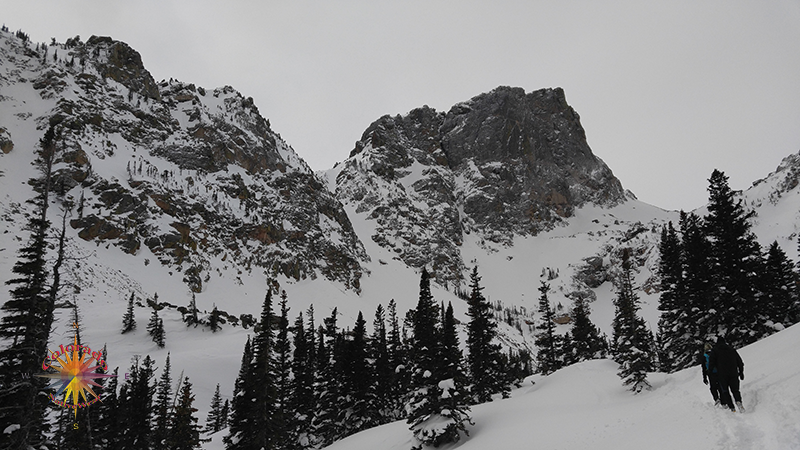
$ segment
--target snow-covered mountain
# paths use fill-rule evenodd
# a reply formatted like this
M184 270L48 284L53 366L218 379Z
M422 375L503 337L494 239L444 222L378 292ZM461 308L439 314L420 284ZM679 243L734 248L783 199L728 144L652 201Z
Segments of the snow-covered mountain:
M439 283L432 288L436 301L452 302L457 316L466 323L466 304L455 294L468 270L478 265L487 297L501 306L500 338L505 346L534 348L529 322L537 306L539 280L550 282L552 303L566 312L576 295L591 299L592 321L610 334L615 280L623 248L632 248L644 315L654 329L658 317L657 246L661 227L679 215L638 201L590 149L576 112L567 104L562 89L548 89L527 93L518 88L501 88L455 105L446 114L424 107L401 116L383 116L367 128L348 158L326 173L316 174L270 126L250 99L229 87L207 89L184 82L153 80L135 49L109 38L73 39L64 44L34 44L0 31L0 283L9 280L18 249L28 236L23 227L34 192L29 180L40 175L33 163L39 140L50 125L60 130L51 221L57 227L65 210L68 215L68 255L61 307L77 302L83 316L83 338L93 346L108 344L110 364L125 372L132 356L149 354L159 363L171 352L172 365L192 377L202 418L217 382L229 399L249 330L237 323L243 314L258 315L267 285L286 291L293 316L314 304L318 319L338 308L341 326L350 327L361 310L367 317L394 298L401 315L417 303L420 266L432 269ZM800 153L787 157L778 169L740 195L757 214L753 228L763 246L777 240L791 258L798 260L797 236L800 229ZM222 332L185 327L178 309L194 296L201 311L210 312L215 305L227 313ZM156 292L169 307L161 313L167 330L166 349L158 349L145 332L146 303ZM123 336L119 332L129 293L136 294L138 330ZM59 309L51 341L61 344L71 332L67 309ZM598 363L569 371L614 372ZM8 291L0 288L0 305L10 298ZM490 425L482 418L475 436Z
M384 116L368 127L347 159L328 172L329 182L343 204L353 206L355 213L375 222L377 228L371 238L383 247L392 249L402 261L412 267L429 266L438 282L459 284L467 265L459 251L467 235L474 234L489 247L511 245L515 236L533 236L562 224L579 208L588 204L610 207L632 198L604 163L591 152L577 113L568 105L562 89L545 89L527 94L520 88L501 87L453 106L447 113L440 113L426 106L414 110L403 116Z

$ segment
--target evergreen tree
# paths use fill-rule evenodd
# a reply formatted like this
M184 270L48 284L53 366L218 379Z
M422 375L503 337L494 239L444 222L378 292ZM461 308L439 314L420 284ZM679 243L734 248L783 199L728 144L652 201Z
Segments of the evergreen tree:
M277 395L273 360L274 338L272 328L273 318L271 289L268 288L262 310L261 318L252 345L252 360L248 363L243 359L244 378L240 370L241 383L237 378L237 391L235 395L233 409L234 416L226 442L226 449L260 449L269 450L276 449L275 430L281 428L283 419L279 414L276 404Z
M394 379L394 369L391 364L387 334L385 311L380 303L376 309L373 321L373 332L369 340L369 355L373 363L373 369L374 375L372 392L377 424L384 424L393 420L395 406L392 400Z
M250 396L248 397L256 388L253 384L253 375L251 369L253 354L250 337L248 336L244 349L239 373L235 382L232 402L231 403L229 434L223 438L226 449L237 448L242 448L249 449L251 444L249 441L246 446L238 447L239 442L239 435L246 433L254 426L253 407Z
M225 399L221 412L221 419L220 419L222 426L223 429L228 427L230 422L229 419L230 404L228 399Z
M474 267L471 276L471 292L468 302L468 314L470 320L467 326L468 335L467 340L468 357L467 358L473 399L474 403L484 403L492 400L492 395L496 393L502 393L503 397L507 397L510 390L500 364L502 356L499 345L493 343L497 330L497 326L493 316L492 308L488 301L483 297L477 267Z
M292 448L296 447L303 448L309 446L309 431L311 427L312 412L314 407L314 374L315 362L311 358L312 354L309 347L314 344L308 335L313 336L313 328L308 334L305 329L304 318L301 311L294 323L293 342L294 346L292 361L292 371L294 375L291 382L290 417L288 427L291 433L291 440L294 444L288 446Z
M198 410L192 406L195 398L191 391L192 385L186 376L183 381L175 411L170 424L169 446L170 450L190 450L200 448L200 426L197 424L198 420L195 414Z
M456 368L448 366L442 357L446 352L449 362L456 358L452 347L455 336L454 329L455 321L451 313L448 320L452 320L447 330L443 329L444 324L440 323L440 315L430 290L430 277L427 270L423 268L420 284L420 292L418 304L412 315L414 337L412 346L413 366L411 382L412 392L407 409L408 417L407 421L413 434L416 444L413 448L420 449L424 446L436 446L459 441L461 431L466 433L466 423L470 422L465 389L457 384L455 377L449 377ZM447 342L451 347L444 350L443 342ZM445 330L449 335L446 340L442 337Z
M192 293L192 297L189 305L188 312L184 315L183 319L185 323L189 326L193 325L196 327L199 323L198 311L196 303L196 297L194 293Z
M168 352L165 364L155 390L155 402L154 406L155 412L152 436L153 450L165 450L169 448L168 446L170 431L170 425L172 410L172 387L170 355Z
M290 410L291 382L291 368L292 364L291 345L289 338L288 304L286 291L281 291L280 314L278 321L278 331L274 345L274 374L276 390L276 415L281 418L277 423L274 432L274 440L276 448L285 448L289 441L289 431L288 424L293 414Z
M22 376L41 371L41 363L47 356L47 344L53 319L55 289L48 290L46 285L48 276L45 259L47 248L46 238L49 227L47 212L49 203L50 177L55 150L56 134L52 125L40 141L41 149L38 161L43 174L36 182L38 194L32 202L37 210L28 219L26 230L30 232L29 240L18 252L19 257L12 269L13 277L5 283L12 287L9 298L2 306L3 316L0 320L0 401L0 422L9 431L4 437L12 448L38 447L45 443L49 425L45 415L46 404L50 401L40 393L47 385L43 378Z
M94 448L99 449L114 449L118 448L118 439L121 432L121 424L118 419L120 414L119 410L117 393L118 383L118 368L115 368L113 375L104 387L102 401L92 406L98 413L98 419L95 428ZM107 361L105 349L103 359Z
M158 309L154 307L151 316L150 320L148 323L147 330L154 343L156 343L159 348L165 348L165 333L164 329L163 322L158 316Z
M759 293L756 284L756 274L761 273L761 258L760 247L750 229L749 220L754 213L745 211L742 201L735 199L735 194L728 184L728 177L718 170L714 170L709 181L709 214L705 217L706 231L711 243L710 261L715 288L712 292L713 309L719 313L720 321L715 329L708 330L716 334L725 334L730 345L737 346L749 344L760 338L757 309Z
M720 324L720 313L715 308L713 300L715 293L710 261L711 245L705 233L705 225L703 219L693 213L681 212L679 225L682 239L681 250L683 271L682 286L677 289L683 298L678 297L675 306L680 312L677 316L682 318L677 326L684 331L680 339L671 339L669 345L672 360L672 365L675 369L688 367L693 364L693 359L703 342L713 337Z
M342 399L343 359L343 335L338 332L337 317L339 311L335 307L329 317L323 320L324 326L320 328L318 335L318 345L317 356L318 360L317 379L315 385L317 395L314 421L313 426L316 441L315 445L327 446L343 436L342 426L337 421Z
M559 342L558 337L555 332L555 324L554 320L555 316L550 304L547 294L550 288L548 284L541 280L539 290L540 294L539 303L539 312L541 315L540 323L536 326L538 332L535 341L538 348L537 358L539 365L539 371L544 375L548 375L561 368L561 363L558 352Z
M614 301L616 309L615 316L612 323L614 332L613 336L612 349L614 360L620 364L620 370L618 374L623 381L623 385L629 386L632 391L637 393L644 389L649 389L650 385L647 379L647 372L653 371L652 352L652 336L649 332L643 319L638 316L639 306L639 299L634 287L632 277L632 263L630 259L630 250L626 248L623 252L622 264L623 270L616 297Z
M153 360L147 355L140 366L138 357L134 357L134 362L130 369L129 378L123 385L119 397L121 413L120 421L126 425L121 429L117 448L123 450L129 450L148 449L152 447L152 438L150 426L153 414L153 386L150 382L154 373Z
M794 265L775 240L769 247L765 260L765 269L760 279L764 295L761 299L762 306L758 309L762 317L760 321L764 326L763 334L770 334L773 330L784 328L800 321L800 301L797 288L798 277L794 270Z
M390 404L389 408L391 412L391 419L398 420L405 416L404 403L405 405L405 398L410 390L410 372L408 369L408 352L403 342L396 307L396 303L393 298L388 305L389 320L388 339L387 345L388 353L389 367L393 374L394 381L391 385L388 396Z
M342 384L341 401L339 405L338 423L342 424L342 437L362 431L378 424L377 417L377 410L371 390L372 386L373 372L367 360L368 355L367 350L366 323L361 312L359 312L354 328L344 341L342 356Z
M206 424L204 432L209 433L215 433L221 431L225 426L222 414L223 403L220 392L220 386L218 382L211 401L209 412L206 419Z
M135 297L132 291L129 299L126 312L123 317L123 327L121 333L123 334L127 333L136 329L136 323L134 313L134 303Z
M588 302L584 296L578 294L575 298L571 315L573 320L571 329L572 345L575 363L588 360L603 358L606 356L605 342L601 336L598 328L591 322Z
M683 267L681 259L681 248L680 241L671 221L667 226L662 227L659 249L660 257L658 271L660 278L660 286L661 290L658 308L661 314L658 324L659 334L659 340L662 344L664 349L659 358L662 371L673 372L675 364L675 355L672 349L672 341L677 341L685 334L680 328L685 322L681 316L682 310L678 308L678 300L681 296L677 288L683 285Z
M220 313L215 304L209 318L209 326L212 332L215 333L221 329L220 320Z

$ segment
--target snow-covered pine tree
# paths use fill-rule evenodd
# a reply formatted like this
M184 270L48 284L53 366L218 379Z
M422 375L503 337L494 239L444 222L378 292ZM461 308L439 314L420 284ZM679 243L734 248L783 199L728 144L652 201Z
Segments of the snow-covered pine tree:
M163 320L160 319L158 315L158 309L154 306L147 328L148 333L155 344L160 348L165 348L165 332L163 324Z
M676 298L675 307L682 311L679 316L688 318L677 325L684 329L683 347L672 347L673 357L674 362L682 360L689 364L692 358L696 355L704 341L714 336L720 326L720 313L715 308L713 299L715 295L710 261L711 245L704 231L705 226L702 218L695 214L681 212L679 226L681 237L681 257L683 268L682 286L677 289L683 296Z
M346 333L343 343L342 360L342 387L340 408L337 421L343 429L341 433L343 437L362 431L378 424L377 417L377 410L372 389L374 372L368 361L366 329L366 323L360 311L352 332Z
M762 306L758 311L765 316L761 320L765 328L764 333L768 334L782 328L790 326L800 321L800 295L797 288L798 276L794 271L794 265L776 241L769 246L765 260L765 270L759 279L764 296L759 299Z
M275 418L276 426L273 437L276 448L283 448L287 447L290 439L289 434L289 425L292 414L290 405L291 387L291 367L292 363L291 346L289 338L289 328L287 295L285 291L281 291L279 307L280 307L280 315L277 320L278 330L274 345L273 369L275 381L276 396L275 401Z
M250 447L241 446L242 435L254 426L253 405L251 398L247 395L252 395L252 391L257 388L253 384L253 376L251 368L253 357L252 347L249 335L244 347L242 360L237 378L235 382L232 403L231 401L230 423L229 432L223 439L226 449L241 448L252 448ZM246 445L252 444L245 440Z
M310 333L306 332L303 314L301 311L294 323L293 332L293 347L292 368L293 376L291 380L291 392L289 412L291 416L287 418L290 435L290 447L306 448L309 444L309 434L314 405L314 376L315 362L312 358L310 346L313 345L313 340L309 340L309 335L313 336L314 329Z
M430 288L430 275L424 267L420 279L420 293L416 309L411 312L413 335L411 349L411 391L409 400L406 406L407 421L418 445L432 445L442 431L431 426L431 421L436 420L441 409L440 405L442 390L438 387L441 371L439 330L437 326L439 319L438 307L433 300Z
M18 258L12 269L13 278L5 283L12 286L9 298L2 306L3 316L0 320L0 338L2 342L0 354L0 423L7 432L5 437L12 448L38 447L45 442L49 424L45 417L48 398L40 393L48 385L44 379L36 377L23 378L23 374L38 373L41 369L41 362L47 355L47 347L52 321L52 310L46 285L48 276L45 258L47 250L46 236L50 225L47 219L47 211L49 203L50 177L55 146L56 134L52 125L40 141L41 151L39 160L42 176L36 183L38 194L33 201L37 211L29 217L25 229L31 233L28 241L18 252Z
M510 391L501 363L502 357L499 344L492 343L497 333L497 326L493 314L492 307L482 294L483 287L480 286L480 277L475 266L470 276L471 293L468 302L468 314L470 320L467 326L467 361L471 393L474 403L482 403L491 401L493 394L500 393L506 398Z
M192 293L192 297L189 304L188 311L183 317L183 321L189 326L194 325L195 327L199 324L198 309L196 303L196 298L195 293Z
M631 391L637 393L644 389L652 387L647 380L647 372L653 371L653 339L643 319L638 316L639 306L639 298L635 291L632 274L632 262L630 258L630 248L623 249L622 264L623 270L614 302L616 309L613 325L612 352L615 361L621 365L618 374L623 381L623 385L629 386Z
M221 330L220 319L220 313L215 304L209 317L209 324L208 322L209 327L213 333L217 332L217 331Z
M276 449L275 435L274 431L279 425L278 421L283 419L276 414L276 389L273 363L274 339L272 327L273 318L272 305L272 290L268 288L256 334L252 344L252 359L246 361L248 348L246 348L236 388L233 410L234 415L229 435L226 439L226 448L230 450L244 450L257 449L272 450Z
M393 382L391 386L389 397L391 415L391 419L398 420L405 417L405 401L410 389L410 372L408 369L408 352L402 338L396 306L395 300L391 299L388 305L389 323L387 348L388 347L389 366L393 373Z
M136 326L135 316L134 309L134 303L135 297L132 291L128 301L126 312L123 317L123 327L121 333L124 334L129 332L135 330Z
M394 417L393 392L394 376L395 372L391 364L389 350L386 323L385 310L380 303L376 309L373 321L373 332L369 340L369 354L372 364L374 374L372 392L373 407L375 411L377 424L383 424L392 421Z
M737 347L754 342L763 336L759 331L758 298L760 294L757 287L756 277L762 270L760 246L751 230L750 220L754 213L746 211L741 200L736 200L734 191L728 186L728 178L722 171L714 170L709 180L709 197L708 214L705 218L705 231L711 243L710 257L714 286L713 295L713 306L720 316L721 322L715 334L725 334L730 345Z
M222 398L220 392L220 385L217 383L211 402L209 411L206 420L206 424L203 431L210 434L218 432L225 428L222 409L223 405Z
M578 294L575 298L571 315L573 320L571 330L572 342L572 346L574 353L575 362L579 362L593 359L604 358L606 355L606 341L601 337L599 329L591 322L588 301L583 295Z
M548 375L561 368L561 359L559 356L559 339L555 332L554 314L547 294L550 287L546 282L540 281L539 293L540 291L539 304L540 321L536 326L537 332L535 342L538 348L537 357L539 372L544 375Z
M462 434L469 435L466 424L473 424L470 414L469 403L471 399L466 386L467 380L464 374L463 363L452 304L448 303L448 307L444 309L441 327L441 344L440 348L442 365L440 379L438 386L441 391L441 409L437 426L442 430L437 440L433 442L434 446L444 443L458 442Z
M312 428L314 433L315 445L326 446L343 437L341 427L337 422L342 396L343 358L342 360L343 334L339 332L337 323L338 309L334 308L329 317L323 319L324 325L318 329L317 344L317 378L315 382L316 404Z
M195 415L198 409L193 407L193 403L195 398L192 392L192 385L187 377L184 377L173 416L171 420L169 437L168 441L170 450L191 450L200 448L200 427L197 423L198 419Z
M661 290L658 309L662 312L658 322L659 346L660 350L659 361L661 370L670 373L690 366L695 363L698 335L694 322L689 315L693 312L687 307L687 297L685 292L683 255L682 244L671 221L662 230L659 246L660 258L658 269Z

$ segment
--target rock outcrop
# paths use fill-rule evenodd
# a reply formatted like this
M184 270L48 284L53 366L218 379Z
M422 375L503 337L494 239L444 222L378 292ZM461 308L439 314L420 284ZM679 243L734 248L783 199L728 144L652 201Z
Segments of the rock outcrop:
M544 89L526 94L521 88L501 87L453 106L446 114L427 107L416 109L403 116L384 116L368 127L348 159L329 173L335 178L337 196L344 204L353 204L357 213L365 214L376 222L375 241L385 247L393 249L403 261L414 267L430 265L438 281L446 283L459 281L465 268L459 250L465 234L476 233L484 242L510 246L515 236L533 235L551 229L573 214L575 209L588 203L611 207L632 197L604 163L591 152L578 115L567 103L562 89Z

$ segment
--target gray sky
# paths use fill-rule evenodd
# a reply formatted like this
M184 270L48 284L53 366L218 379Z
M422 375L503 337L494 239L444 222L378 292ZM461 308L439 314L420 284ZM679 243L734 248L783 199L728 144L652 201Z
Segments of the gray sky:
M563 86L569 103L579 112L591 148L641 200L668 209L693 209L707 202L706 181L715 167L728 173L733 189L744 189L776 168L783 157L800 150L800 0L574 1L398 1L273 1L269 0L189 1L82 1L0 0L0 20L12 30L23 29L37 42L105 34L126 42L141 53L145 65L157 80L173 78L208 88L230 85L253 99L277 132L316 170L327 169L346 158L367 126L383 114L402 114L426 104L440 111L500 85L520 86L528 92L541 88Z

